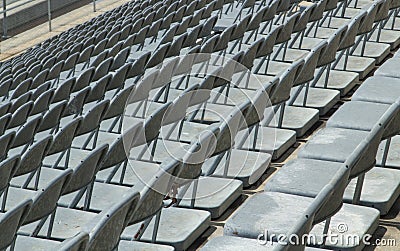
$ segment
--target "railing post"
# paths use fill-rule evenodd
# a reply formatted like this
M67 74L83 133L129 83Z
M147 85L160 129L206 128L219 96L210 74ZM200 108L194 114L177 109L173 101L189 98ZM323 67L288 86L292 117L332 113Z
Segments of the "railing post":
M47 1L48 5L48 15L49 29L50 33L52 31L51 18L51 0L49 0Z
M2 36L3 38L7 38L8 37L7 34L7 13L6 0L1 1L3 2L3 32Z
M96 11L96 0L93 0L93 9L95 13Z

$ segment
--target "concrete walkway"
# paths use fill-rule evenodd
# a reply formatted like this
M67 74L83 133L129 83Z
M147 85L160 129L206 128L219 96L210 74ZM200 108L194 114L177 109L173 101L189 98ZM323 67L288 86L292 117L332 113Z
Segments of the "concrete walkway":
M91 19L109 10L111 10L129 1L130 0L98 0L96 3L97 11L93 13L93 5L89 4L74 10L66 14L52 20L52 30L50 33L49 30L48 23L44 23L32 29L26 31L8 39L0 42L0 62L24 52L27 49L39 43L68 29Z

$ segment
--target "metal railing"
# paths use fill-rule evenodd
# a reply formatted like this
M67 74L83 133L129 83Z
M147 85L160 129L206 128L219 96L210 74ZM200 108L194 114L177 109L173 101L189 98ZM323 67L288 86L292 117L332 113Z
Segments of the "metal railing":
M7 5L6 0L2 0L3 5L2 7L2 11L0 11L0 15L3 14L2 26L3 26L2 36L3 38L7 38L9 37L7 33L8 33L7 17L7 13L10 11L18 8L33 2L35 2L35 0L28 0L21 3L15 3L15 5L10 8L7 8ZM52 31L52 27L51 23L52 19L51 10L51 0L47 0L47 7L48 17L49 31ZM96 12L96 0L93 0L93 11ZM20 2L22 1L17 1Z

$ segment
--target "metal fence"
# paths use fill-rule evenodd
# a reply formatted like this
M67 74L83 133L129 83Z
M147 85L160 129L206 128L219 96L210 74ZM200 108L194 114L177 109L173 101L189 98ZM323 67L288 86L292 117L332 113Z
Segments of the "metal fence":
M2 37L5 38L9 38L8 34L7 17L8 12L17 8L21 7L30 3L35 2L34 0L20 1L15 2L13 6L9 8L7 8L7 2L6 0L2 0L3 5L2 7L2 11L0 11L0 16L2 13L3 17L2 23L3 25ZM47 0L48 23L50 32L52 29L51 20L52 22L51 7L51 0ZM93 0L93 11L96 12L96 0Z

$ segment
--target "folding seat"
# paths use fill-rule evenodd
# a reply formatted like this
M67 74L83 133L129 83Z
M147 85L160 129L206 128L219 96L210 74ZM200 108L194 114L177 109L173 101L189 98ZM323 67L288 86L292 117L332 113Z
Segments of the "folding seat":
M331 69L341 70L355 72L359 74L359 78L362 79L366 77L368 73L372 70L375 65L375 60L370 58L350 56L350 52L351 48L355 45L355 40L360 26L368 13L364 10L350 21L346 34L339 46L338 51L340 51L335 63L332 64Z
M129 48L130 49L133 44L135 39L136 39L136 33L133 34L128 36L124 41L122 47L121 45L121 49Z
M89 82L94 81L96 81L105 76L109 72L111 67L113 63L113 57L109 57L97 66L93 74L90 78ZM77 82L78 84L79 79L79 77Z
M29 69L29 74L28 72L29 77L33 77L32 78L36 76L41 70L42 69L42 65L40 63L36 63L38 64L32 65L31 66Z
M63 117L72 115L77 116L81 114L82 112L83 107L92 87L88 86L76 92L71 95L70 96L67 106L62 116L64 116Z
M17 98L29 91L31 88L32 83L33 79L32 78L28 78L22 82L12 91L8 92L8 95L10 95L10 100L16 99Z
M133 145L135 141L142 137L141 133L143 132L143 122L139 122L123 129L125 130L119 134L115 134L99 132L99 143L103 144L107 142L110 146L105 158L96 177L96 181L100 182L132 186L137 184L137 178L130 168L128 170L128 155L127 153ZM135 162L137 168L139 165L147 167L147 174L150 166L152 170L158 169L158 164L130 160L130 163ZM84 150L80 150L82 155ZM78 151L74 149L71 151Z
M22 82L28 77L28 72L24 71L26 70L21 69L21 72L13 77L13 81L11 87L11 89L15 89L16 87L17 86Z
M117 246L119 241L119 237L122 231L135 211L140 196L138 192L133 190L129 190L126 195L119 198L114 205L112 205L99 214L85 211L59 207L57 209L57 213L54 218L52 224L43 226L41 230L36 234L40 237L45 237L54 239L63 240L73 237L81 232L89 232L89 240L87 250L98 250L99 248L103 248L107 250L111 250ZM22 232L29 233L33 232L34 226L28 225L23 228ZM61 220L64 224L58 224ZM77 223L80 227L76 227Z
M42 117L41 115L37 115L35 116L29 117L27 121L16 130L16 135L15 139L11 147L13 148L20 147L22 148L22 152L33 142L34 136L39 127L41 123ZM15 130L16 129L9 129L5 132L7 132L11 130Z
M10 113L8 113L0 117L0 132L1 134L5 132L4 131L8 128L9 123L11 120L12 114Z
M0 235L1 239L0 248L6 250L10 245L12 250L14 248L16 235L18 230L26 218L31 208L32 204L32 199L26 199L14 207L10 209L6 213L0 212L0 225L3 230Z
M53 128L57 128L58 125L62 115L63 114L68 102L64 100L51 105L48 111L43 114L43 117L42 122L38 129L37 133L39 133L43 131L52 130Z
M277 79L271 81L272 89L270 92L270 99L271 105L275 106L274 112L278 112L280 109L280 113L275 116L273 116L271 109L266 107L267 108L264 113L264 118L261 123L261 125L265 125L271 123L275 124L277 128L261 126L256 126L254 130L249 132L248 137L245 132L239 133L236 148L243 149L257 150L272 154L272 159L277 159L291 147L296 142L296 134L294 131L283 129L284 115L286 100L288 100L293 82L296 79L304 64L304 60L301 60L296 62L284 73ZM243 142L243 136L247 136L246 141Z
M235 236L247 238L255 240L261 235L263 240L271 242L278 242L277 235L283 235L287 238L291 238L284 235L296 229L301 236L306 233L309 233L315 224L319 223L323 219L319 218L321 208L330 201L331 196L338 184L340 184L340 174L329 180L329 182L322 189L318 191L315 198L304 197L300 195L295 195L278 192L266 192L258 193L246 201L232 216L226 223L224 227L224 236L232 236L232 238L237 238ZM300 223L292 223L293 219L300 219ZM305 245L305 242L300 245Z
M141 193L141 197L138 209L131 219L128 227L122 232L121 240L142 240L147 242L152 241L152 242L165 244L173 246L180 251L186 249L208 228L210 217L210 213L201 210L187 209L172 207L162 209L162 202L167 190L170 186L168 183L171 178L169 174L173 172L179 162L175 161L170 161L160 166L162 173L157 180L153 178L150 182L155 189L144 188ZM170 227L177 218L186 219L179 228L171 231ZM139 226L144 219L144 225L149 227L143 229ZM154 205L150 207L147 205Z
M331 70L331 65L335 62L336 58L336 52L339 46L339 44L343 36L347 29L347 26L342 26L327 40L328 44L326 49L318 61L317 67L320 68L316 72L316 76L311 85L313 87L325 88L332 89L340 91L341 96L345 96L356 84L359 77L357 73L342 71Z
M97 69L97 68L94 67L92 66L86 69L82 72L80 74L77 78L75 84L73 85L72 92L76 92L81 90L86 87L89 86L90 82L92 81Z
M113 56L114 57L118 54L121 49L124 42L122 41L120 41L116 43L113 47L108 50L110 52L107 55L107 57Z
M60 52L56 54L57 58L57 61L65 60L67 59L69 55L69 51L67 50L64 50L60 51Z
M374 40L377 42L383 43L390 44L391 51L392 50L396 48L397 48L400 43L399 34L400 34L398 30L391 30L383 29L384 26L386 21L389 17L389 11L391 7L392 4L390 0L388 1L384 1L380 6L375 17L374 23L375 23L374 27L375 29L374 33L370 34L369 38Z
M290 99L288 102L289 105L304 107L308 107L318 109L320 116L324 115L336 105L340 98L340 92L336 90L332 90L317 88L310 87L310 85L314 79L314 73L317 66L318 66L319 60L327 51L328 47L328 43L325 41L323 41L314 48L305 58L305 66L299 76L294 85L299 87L292 90ZM306 85L304 90L304 82L308 81ZM303 82L301 86L298 85Z
M49 69L44 69L46 70L41 71L38 75L33 78L31 88L34 89L36 88L45 82L49 73Z
M393 81L397 81L398 78L400 78L400 75L396 70L400 62L400 60L397 56L386 61L382 66L377 69L375 75L381 77L389 77L393 79Z
M132 82L136 83L136 82L145 72L147 63L150 58L151 54L150 52L147 52L135 60L132 64L126 76L127 82L126 80L126 84L131 84ZM128 61L132 62L129 60L128 60Z
M103 77L91 84L91 90L85 102L89 105L89 103L95 104L93 102L99 101L104 99L107 87L110 83L112 80L112 74L107 74L107 75Z
M375 21L375 17L378 15L377 10L383 11L380 7L388 1L382 0L381 1L377 1L368 8L367 12L368 12L362 23L360 24L358 32L358 38L356 44L350 52L353 56L370 57L376 59L376 63L378 64L384 60L388 56L390 52L390 45L382 43L377 43L373 41L369 41L368 37L369 33L373 32L373 26Z
M51 214L57 207L56 203L62 192L62 191L68 183L69 178L72 172L71 170L67 171L64 171L53 180L46 185L40 188L38 191L18 188L10 187L9 191L9 195L6 202L6 210L8 210L22 201L24 197L29 197L33 198L33 203L30 211L27 215L25 219L22 224L29 228L30 225L36 225L38 220L39 221L38 225ZM23 228L19 229L23 232Z
M83 106L82 113L83 118L82 122L77 131L72 146L76 148L88 149L92 149L96 147L97 141L97 137L99 130L100 124L104 116L107 111L109 104L109 100L106 99L99 102L96 105L92 106L90 104L87 106ZM70 118L65 118L61 121L61 125L63 125L65 120L67 120Z
M98 42L94 44L96 44L93 50L92 55L92 56L96 56L102 52L106 49L106 45L108 42L108 38L105 38L101 40Z
M130 52L130 48L126 48L122 50L114 57L113 63L110 69L110 71L114 71L118 70L118 68L122 67L126 62L128 58Z
M4 81L2 79L0 86L0 97L3 97L3 101L5 101L9 96L9 94L8 94L12 84L12 79L11 79Z
M6 200L8 194L9 184L11 179L14 175L19 167L20 159L20 155L15 155L7 158L3 158L5 156L2 156L2 162L1 160L0 167L0 171L2 175L1 177L2 177L0 185L0 196L2 196L3 200L0 212L4 212L5 208L5 205L4 200Z
M226 249L240 250L246 248L251 248L255 250L290 250L299 248L306 250L314 250L314 248L305 247L306 243L301 240L310 232L312 227L316 220L316 216L323 205L327 202L329 197L334 191L334 182L329 183L320 191L316 197L305 205L305 212L299 212L303 210L294 210L297 212L291 212L286 208L290 205L283 204L286 202L290 202L290 198L284 198L289 195L281 193L263 193L251 202L262 207L262 205L271 202L266 198L270 197L276 204L273 211L283 209L289 213L298 215L295 222L291 222L287 225L275 226L279 223L273 223L273 231L268 227L268 233L263 230L260 231L260 236L256 238L249 238L237 237L237 233L231 236L231 229L224 229L224 236L217 237L210 240L201 250L228 250ZM274 215L271 220L275 220L277 212L270 212ZM302 196L298 196L298 198L293 197L292 200L301 200ZM270 215L269 213L259 214L260 217ZM247 235L251 233L241 232L240 235ZM249 224L243 223L247 226L243 228L250 229ZM238 214L238 221L243 220ZM282 237L275 237L280 234ZM281 205L281 209L277 207Z
M54 95L53 99L53 103L68 100L74 86L76 82L76 78L74 77L72 78L70 78L64 81L55 88L57 88Z
M107 60L107 57L109 53L109 52L111 50L107 49L103 51L94 57L93 61L92 59L89 65L91 67L96 67L100 65L106 58Z
M65 62L61 70L60 79L61 80L63 80L73 76L74 70L74 68L79 57L79 53L77 53L70 55L65 61Z
M50 249L62 250L63 251L72 250L83 251L87 249L87 245L89 238L89 234L85 232L81 232L74 236L61 242L53 240L32 237L21 235L17 235L15 242L15 250L24 250L32 248L33 249L43 251Z
M62 60L54 64L54 66L50 68L47 76L46 77L46 81L49 80L54 80L55 83L57 80L58 82L61 71L61 70L65 62L66 61Z
M13 115L9 125L9 128L13 128L18 126L24 123L29 115L33 107L33 103L34 102L30 101L19 107L15 110L9 110L11 111Z
M87 47L86 47L80 54L78 59L76 63L75 70L78 71L78 72L83 70L88 64L88 62L89 62L95 47L95 45L91 45Z
M188 29L192 28L200 24L201 21L202 23L202 19L203 11L205 10L205 6L204 8L198 10L193 13L192 15L188 16L189 18ZM199 1L197 2L201 2L203 1Z
M46 91L39 96L35 101L32 109L30 113L30 116L45 112L46 111L47 111L52 101L52 100L54 93L54 89L49 89L51 90Z
M48 134L52 134L54 139L47 153L45 158L43 160L43 166L50 167L68 167L69 163L71 159L71 148L72 142L77 134L80 125L83 117L78 117L73 119L68 123L64 125L57 130L52 130L48 133L43 133L37 136L39 137L48 136ZM60 164L63 159L64 164Z

